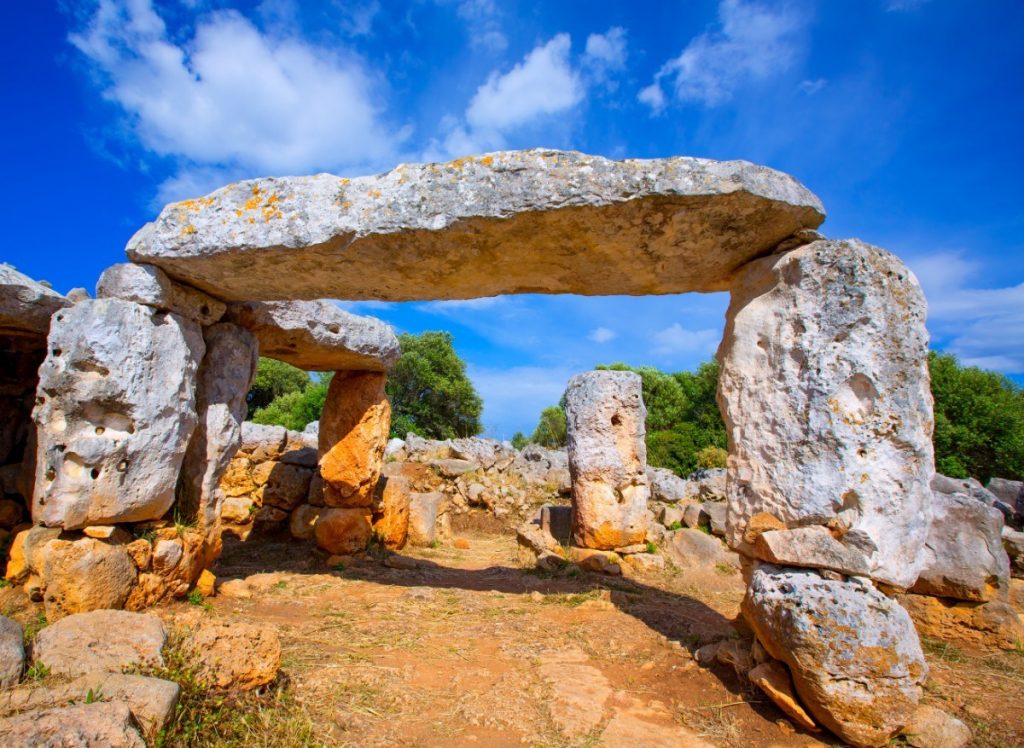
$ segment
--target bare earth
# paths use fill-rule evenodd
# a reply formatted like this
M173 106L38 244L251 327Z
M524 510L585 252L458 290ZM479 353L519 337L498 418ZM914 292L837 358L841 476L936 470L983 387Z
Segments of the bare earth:
M393 746L479 745L484 746L777 746L838 745L835 737L800 732L760 693L739 680L728 666L700 667L690 653L700 644L747 634L742 624L734 626L743 592L741 576L716 570L659 572L635 580L585 573L550 575L519 568L511 535L464 531L469 549L446 547L402 552L419 560L423 568L395 570L369 558L331 570L307 548L290 541L254 541L228 546L216 570L220 579L248 578L255 591L251 600L216 597L206 615L276 627L284 646L283 673L300 704L310 713L324 745ZM990 653L925 642L932 673L925 700L966 720L976 732L976 745L1024 746L1024 653Z

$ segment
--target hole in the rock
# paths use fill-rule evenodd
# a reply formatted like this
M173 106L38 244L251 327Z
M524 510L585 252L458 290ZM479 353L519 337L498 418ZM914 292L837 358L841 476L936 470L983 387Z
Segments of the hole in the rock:
M621 415L616 414L611 417L611 424L614 426L620 426L622 423Z
M200 310L201 314L204 316L208 316L210 313L210 309L207 305L203 305Z
M127 468L128 464L128 460L122 460L117 463L116 468L118 472L125 472Z
M95 431L96 435L101 435L105 432L105 428L102 426L96 426Z
M58 357L62 355L62 349L58 348L54 348L52 351L52 355L55 357Z
M331 323L327 327L328 331L333 334L338 334L340 331L340 327L336 324Z
M52 482L56 477L56 469L52 466L47 466L45 473L46 480Z
M97 468L92 468L90 471L90 476L93 480L98 478L100 474L100 470Z

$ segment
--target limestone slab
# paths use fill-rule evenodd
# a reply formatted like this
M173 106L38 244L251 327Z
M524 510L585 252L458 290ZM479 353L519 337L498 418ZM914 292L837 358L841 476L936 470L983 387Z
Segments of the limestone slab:
M801 230L818 227L824 216L820 201L792 177L748 162L685 158L615 161L565 150L504 151L442 164L402 164L386 174L350 179L329 175L260 179L231 184L203 198L170 204L128 242L127 252L132 261L156 264L173 277L226 300L316 299L321 298L402 300L479 298L507 293L653 294L724 290L736 269Z
M72 302L51 288L19 272L13 266L0 262L0 329L30 333L36 335L45 336L49 329L51 316L58 310L72 305Z
M928 531L934 463L932 441L933 409L927 364L926 300L915 277L896 256L856 240L821 241L751 263L741 272L733 288L724 337L718 355L721 368L718 397L731 447L727 478L729 544L747 555L757 556L757 549L743 539L747 524L756 515L767 512L791 528L814 524L828 526L842 543L866 557L870 577L902 589L912 584L923 564L923 544Z
M226 311L223 302L197 290L171 281L159 268L151 265L128 263L120 263L107 268L101 275L96 288L96 298L115 298L131 301L155 308L176 313L205 325L210 325L221 319Z

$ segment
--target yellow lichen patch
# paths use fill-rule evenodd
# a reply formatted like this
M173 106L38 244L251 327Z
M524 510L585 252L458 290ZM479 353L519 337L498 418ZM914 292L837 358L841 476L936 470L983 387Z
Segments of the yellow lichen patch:
M251 192L251 196L244 204L244 210L254 210L260 207L263 192L258 185L253 185Z
M204 197L206 198L193 199L189 199L176 203L174 207L180 211L186 211L197 212L204 208L212 205L215 201L215 197Z
M198 232L195 226L191 224L186 224L181 231L181 235L184 236L192 235Z
M489 155L479 158L479 162L485 166L490 167L493 163L493 157Z
M371 190L367 193L369 197L374 198L380 198L382 193L378 190Z

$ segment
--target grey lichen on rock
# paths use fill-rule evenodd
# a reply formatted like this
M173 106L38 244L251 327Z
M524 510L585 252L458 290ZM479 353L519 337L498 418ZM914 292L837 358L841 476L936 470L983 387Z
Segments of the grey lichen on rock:
M22 332L46 335L52 314L58 310L70 306L72 302L48 286L25 275L6 263L0 263L0 330Z
M304 370L325 371L356 370L385 371L395 363L400 355L398 340L390 326L375 318L351 314L324 300L312 301L258 302L231 303L228 307L227 320L252 332L258 338L260 355L286 362Z
M267 178L235 183L199 199L170 204L128 242L127 253L134 262L156 264L172 277L226 300L339 298L395 300L476 298L508 293L650 294L726 290L735 270L802 230L819 226L825 216L819 199L789 175L743 161L722 162L687 157L616 161L565 150L504 151L442 164L402 164L386 174L348 179L326 174L304 177Z

